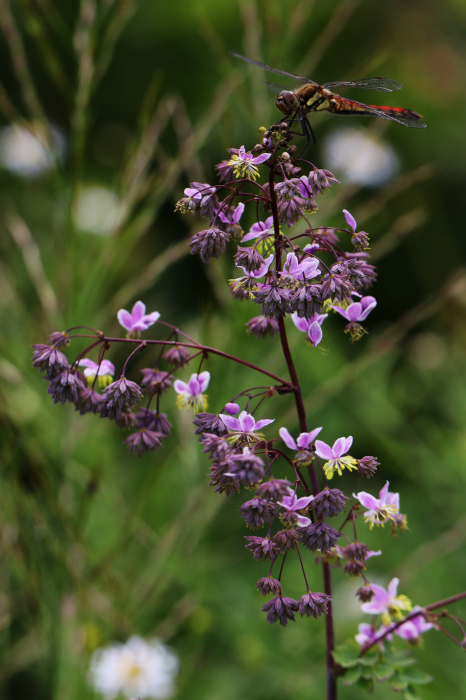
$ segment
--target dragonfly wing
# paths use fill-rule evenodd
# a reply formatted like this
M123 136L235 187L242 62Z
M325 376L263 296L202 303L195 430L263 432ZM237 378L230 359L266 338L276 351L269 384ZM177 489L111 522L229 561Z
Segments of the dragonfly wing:
M322 86L325 88L338 87L353 87L367 89L384 92L393 92L402 88L402 84L399 82L394 80L378 77L363 79L356 81L335 81L326 83Z
M426 128L427 124L422 120L421 115L413 111L401 108L388 107L372 105L366 105L366 108L369 108L371 114L373 114L382 118L398 122L408 127L415 128Z
M265 84L269 89L277 94L285 90L289 91L291 87L271 82L265 81Z
M421 115L407 109L394 107L375 105L369 105L337 96L332 107L329 111L336 114L360 116L377 116L381 118L398 122L408 127L423 128L427 126L422 120Z
M228 51L231 55L244 61L257 66L264 70L272 72L289 77L302 82L309 84L317 85L319 84L307 78L274 68L260 62L243 56L233 51Z

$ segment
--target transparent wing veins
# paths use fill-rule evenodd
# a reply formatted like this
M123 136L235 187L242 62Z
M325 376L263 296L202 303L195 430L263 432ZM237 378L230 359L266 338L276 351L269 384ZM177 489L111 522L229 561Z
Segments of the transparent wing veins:
M402 88L402 84L397 81L380 77L362 79L355 81L338 81L328 82L323 85L324 88L339 87L352 87L373 90L383 92L393 92Z
M229 51L230 54L235 57L246 62L259 67L264 70L272 72L292 78L301 82L308 84L318 85L318 83L307 78L274 68L267 65L258 61L248 58L237 53L232 51Z

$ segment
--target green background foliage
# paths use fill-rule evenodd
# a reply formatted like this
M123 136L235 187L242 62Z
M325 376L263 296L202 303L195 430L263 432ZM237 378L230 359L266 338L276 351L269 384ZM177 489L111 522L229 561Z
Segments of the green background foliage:
M0 123L21 125L45 140L50 123L64 134L68 149L57 166L32 179L1 169L0 204L0 393L1 477L0 498L0 696L8 700L78 700L95 697L85 680L93 649L135 634L161 637L177 651L181 660L177 699L321 699L324 694L324 620L300 620L284 629L266 624L254 583L267 570L244 550L245 529L236 512L243 499L214 495L206 476L208 464L192 434L191 417L175 409L173 391L166 397L166 411L176 428L161 453L140 459L126 453L123 434L110 423L51 404L42 378L30 368L30 344L45 341L51 331L83 323L117 334L116 311L142 298L148 307L201 340L287 376L276 339L258 341L246 335L244 324L258 309L229 298L226 281L234 272L230 253L206 266L188 256L187 239L203 222L172 212L189 180L214 181L213 165L226 156L225 148L256 144L259 126L277 120L273 97L262 85L267 76L230 58L228 48L323 82L380 74L402 81L403 91L383 100L422 112L429 128L420 132L375 119L350 122L393 145L402 162L401 175L377 190L342 182L322 199L315 225L342 225L341 209L347 207L369 233L380 274L374 292L380 304L369 320L370 336L351 347L337 318L325 323L325 354L308 347L290 324L290 341L302 382L310 426L325 425L325 439L353 434L355 458L375 454L383 466L370 482L346 475L340 479L343 491L378 490L388 478L408 516L409 530L395 539L376 529L361 538L384 555L370 562L369 576L382 584L399 575L401 591L422 605L461 591L465 586L466 304L463 221L466 146L464 58L466 7L460 0L375 3L368 0L110 1L0 0ZM465 696L464 653L440 635L430 631L419 654L419 666L437 678L420 691L424 699ZM75 225L82 191L91 186L108 187L118 199L118 218L104 236ZM217 412L231 396L257 380L249 370L212 357L209 407ZM338 641L353 636L362 617L353 595L359 583L334 573ZM297 433L291 397L273 397L260 414ZM342 122L323 114L312 121L319 141L311 156L318 167L326 167L319 144ZM298 568L292 563L285 569L284 593L297 598L304 592ZM320 570L305 558L311 588L321 591ZM129 375L138 381L140 368L151 364L148 354L134 358ZM341 688L341 698L360 698L360 689ZM380 685L372 697L385 699L392 691ZM111 358L119 368L125 355L116 347ZM455 609L466 618L465 602Z

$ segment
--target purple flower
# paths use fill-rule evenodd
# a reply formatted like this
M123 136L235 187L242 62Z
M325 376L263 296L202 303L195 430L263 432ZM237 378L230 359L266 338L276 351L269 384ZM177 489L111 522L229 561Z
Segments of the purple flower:
M253 271L249 271L246 267L240 267L244 272L246 277L253 279L258 279L266 275L274 259L274 255L272 254L267 258L265 259L258 269Z
M343 210L346 222L353 232L353 233L356 231L357 225L356 221L353 216L352 216L348 210Z
M313 507L319 518L323 516L328 517L333 517L344 510L346 502L349 499L338 489L331 489L326 487L314 497Z
M422 609L419 605L413 608L413 612L419 611L419 614L411 618L394 630L395 634L407 641L417 640L423 633L433 628L435 626L431 623L426 621L422 613Z
M332 597L324 593L313 593L309 591L298 600L299 610L301 616L307 615L307 617L313 616L316 619L322 615L322 613L326 614L328 611L327 607Z
M270 559L273 561L280 552L278 545L269 537L246 536L245 538L247 542L246 547L248 549L252 552L255 559L259 560Z
M226 404L224 410L227 414L231 415L235 415L240 411L240 407L237 403L231 402Z
M310 342L316 347L321 342L323 334L322 333L321 326L323 322L328 316L328 314L315 314L309 319L299 317L297 313L293 313L291 317L293 322L297 329L308 334Z
M207 396L202 394L208 386L210 381L210 374L207 370L199 374L193 373L188 383L180 380L175 380L174 384L174 388L177 394L176 405L180 409L186 406L189 409L205 411L207 407Z
M316 454L321 458L327 460L323 467L326 476L329 480L333 478L334 473L337 472L340 477L343 469L346 468L350 471L357 468L357 460L346 454L351 447L353 440L352 436L345 438L343 437L336 440L332 448L322 441L316 440L315 444L316 450Z
M320 262L317 258L312 258L306 257L300 262L296 254L294 253L288 253L282 272L278 273L281 275L289 275L299 280L309 280L319 275L321 270L319 268Z
M162 445L162 441L165 436L162 433L149 430L145 428L142 428L134 433L132 433L126 438L125 442L128 446L130 452L136 452L139 457L140 457L147 452L156 452Z
M133 307L131 313L124 309L119 309L117 316L119 322L122 327L130 333L132 333L144 331L156 322L160 317L160 312L153 312L146 315L146 305L141 301L137 301Z
M104 388L111 383L115 370L113 363L107 360L102 360L100 365L86 358L79 361L79 366L86 368L83 373L87 380L88 386L92 385L96 376L98 376L97 383L100 388Z
M293 599L280 595L269 601L262 607L262 611L267 612L267 621L272 624L279 620L281 626L286 626L289 620L296 621L293 612L298 611L298 603Z
M119 421L123 420L124 425L126 421L123 414L128 414L130 410L142 396L142 391L137 383L127 380L125 376L120 378L109 385L102 394L101 410L100 411L101 417L107 417L113 420Z
M228 427L229 431L249 439L253 438L258 439L257 431L276 420L274 419L263 419L256 422L253 416L246 411L242 411L237 419L233 417L225 414L219 414L223 422Z
M47 371L47 379L51 379L65 369L69 369L69 364L65 355L55 348L44 344L37 344L32 346L33 348L33 355L32 359L33 367L39 368L41 372L45 370Z
M294 438L290 434L288 430L284 427L279 429L279 434L282 439L285 443L288 448L297 451L305 449L308 449L311 444L317 436L321 431L322 427L313 430L305 433L301 433L295 442Z
M369 247L369 237L367 233L363 231L356 233L357 224L353 216L347 210L343 210L346 221L348 225L351 229L353 234L351 239L353 245L358 252L365 250Z
M357 323L365 320L371 311L377 306L377 302L373 296L365 296L360 299L360 301L352 303L348 307L344 308L340 306L335 305L331 307L350 323Z
M199 254L202 262L207 263L212 257L219 259L226 247L226 243L230 240L230 233L221 230L215 227L210 228L199 232L192 236L189 245L191 249L191 254Z
M196 415L193 424L197 426L195 432L196 435L204 433L208 433L221 436L227 433L228 431L218 414L214 414L202 412Z
M254 335L258 338L263 338L269 335L272 337L279 332L279 327L277 321L266 317L262 315L253 318L245 324L249 335Z
M304 497L298 498L292 488L288 488L288 495L283 497L282 500L277 503L282 506L287 513L296 513L298 525L302 527L308 526L311 522L310 519L299 514L298 511L305 509L310 504L314 497L312 495Z
M359 632L355 637L356 642L363 648L366 644L371 644L377 640L383 635L387 628L383 624L377 631L373 626L366 623L361 623L358 627ZM380 648L384 650L384 644L382 639L381 641L377 642ZM392 638L392 634L387 634L385 638L390 642Z
M241 241L242 243L258 238L260 240L274 233L273 222L273 217L269 216L264 222L258 222L252 225L250 232L243 236Z
M223 223L237 225L244 211L245 207L245 203L241 203L232 211L231 216L228 210L226 215L223 210L219 208L218 216Z
M379 493L379 499L364 491L352 495L367 509L364 515L365 522L370 524L370 529L372 529L374 524L382 526L389 521L395 521L395 518L399 511L399 494L388 491L389 485L388 480Z
M252 529L256 529L263 526L265 522L271 522L273 518L275 510L275 505L266 500L256 496L256 497L244 503L239 510L240 514L245 520L248 527Z
M260 483L264 476L264 463L261 458L250 451L249 447L243 447L243 452L231 454L226 457L226 465L228 469L224 476L231 477L240 482L243 482L246 488Z
M381 615L383 624L388 626L392 619L401 620L403 616L401 611L410 611L412 607L411 601L404 595L397 596L397 590L399 582L399 578L393 578L388 586L388 590L377 584L371 584L374 595L370 602L364 603L361 607L362 612L372 615Z
M269 576L259 579L256 585L257 590L264 596L266 596L270 593L273 593L275 595L282 593L281 582L273 578L269 574Z
M270 158L272 154L266 153L254 157L252 153L245 151L245 147L241 146L237 155L233 155L228 163L232 167L237 178L247 177L250 180L255 180L259 174L259 172L256 166L264 162Z

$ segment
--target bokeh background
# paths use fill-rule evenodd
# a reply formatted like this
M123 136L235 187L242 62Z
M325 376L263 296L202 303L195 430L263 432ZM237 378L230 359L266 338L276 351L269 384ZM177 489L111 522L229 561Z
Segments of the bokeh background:
M465 3L459 0L374 3L369 0L175 0L166 3L153 0L0 0L0 392L1 476L0 499L0 696L6 700L78 700L97 697L85 681L92 650L133 634L164 639L181 657L177 699L321 699L324 694L323 621L300 620L284 629L266 624L254 583L267 570L244 550L245 529L236 512L243 499L216 496L208 485L206 460L192 434L190 415L176 411L172 393L164 405L175 430L161 453L140 459L125 452L124 435L109 423L51 403L41 376L30 368L30 344L45 341L49 332L84 323L119 334L115 311L138 300L201 340L284 374L286 370L276 341L250 339L243 325L258 309L229 298L226 280L235 274L230 254L206 266L188 255L187 239L203 222L173 212L189 180L214 181L214 164L226 157L226 147L253 146L259 139L257 128L277 120L273 97L262 81L276 79L229 57L228 48L322 82L381 74L402 81L403 90L378 101L422 112L429 128L418 132L389 122L320 115L312 121L319 142L311 157L318 167L332 168L342 182L322 199L315 225L343 225L341 210L347 207L370 235L379 270L369 336L351 347L337 318L325 323L325 354L308 348L302 335L290 328L290 341L302 379L310 425L324 425L327 439L353 434L356 457L375 454L382 465L371 483L342 478L344 491L378 490L388 478L408 516L409 529L394 540L385 530L367 534L371 549L382 548L384 556L370 562L370 578L384 584L397 574L402 592L423 605L465 589L466 395L466 287L464 218L466 136ZM464 652L432 631L418 654L421 666L437 679L421 691L424 699L465 696ZM213 411L253 381L251 373L212 357L209 399ZM363 618L353 596L358 583L334 572L338 640L352 637ZM275 397L261 414L297 433L291 399ZM302 595L298 572L289 567L284 584L290 596ZM320 571L307 563L312 589L320 590ZM377 93L353 91L354 98L376 103ZM372 697L389 698L391 689L381 685ZM360 698L360 691L346 687L341 698ZM135 359L131 371L138 380L142 359ZM117 348L111 358L120 367L124 357ZM455 611L466 618L464 601Z

